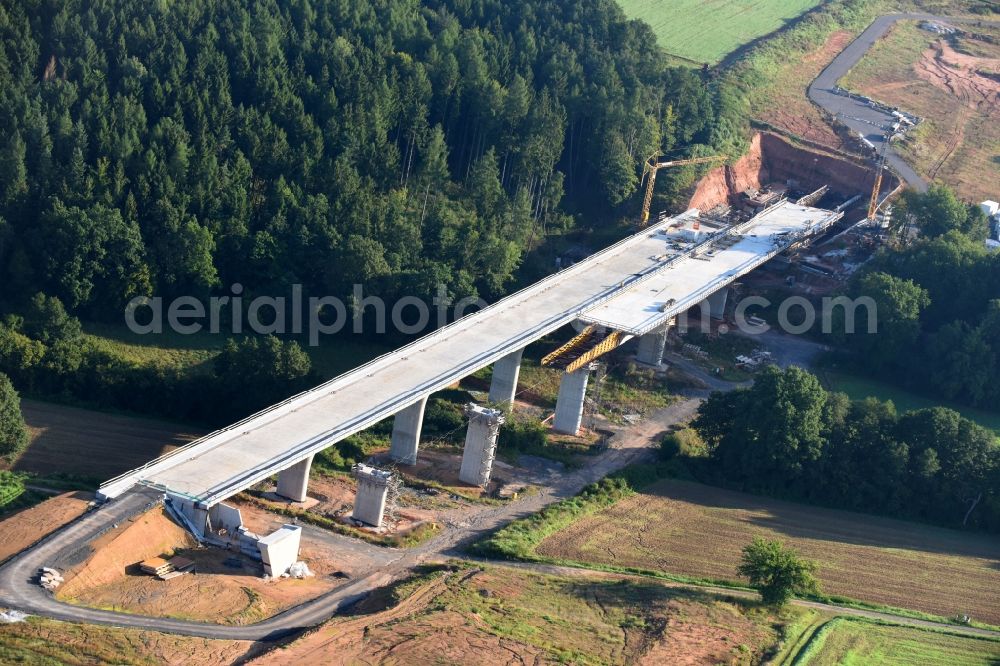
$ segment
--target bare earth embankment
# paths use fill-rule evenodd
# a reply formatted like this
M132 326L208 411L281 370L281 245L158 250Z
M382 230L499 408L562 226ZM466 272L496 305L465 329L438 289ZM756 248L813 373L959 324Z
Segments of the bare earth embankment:
M283 665L338 663L468 664L478 666L538 663L617 664L748 664L757 662L778 638L774 625L786 621L752 604L667 587L657 582L596 575L565 577L515 572L502 568L461 567L406 585L396 593L403 601L385 610L386 597L372 597L352 610L351 617L337 618L287 646L264 655L254 664Z
M544 539L537 551L544 556L603 564L635 567L694 577L735 580L741 548L756 535L780 539L819 563L818 577L825 593L946 616L965 614L985 623L1000 624L1000 538L774 500L682 481L667 480Z
M0 523L0 563L38 541L51 532L67 524L84 513L93 497L92 493L82 492L69 492L49 499L33 507L23 510L5 518Z

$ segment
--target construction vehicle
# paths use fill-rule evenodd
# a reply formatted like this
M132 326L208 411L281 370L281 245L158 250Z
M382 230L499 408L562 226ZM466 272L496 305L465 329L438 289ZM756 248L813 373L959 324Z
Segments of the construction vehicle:
M676 166L707 163L727 159L726 155L720 155L661 162L657 162L660 153L655 153L644 162L643 179L648 177L640 221L640 226L645 226L648 222L656 175L659 169Z

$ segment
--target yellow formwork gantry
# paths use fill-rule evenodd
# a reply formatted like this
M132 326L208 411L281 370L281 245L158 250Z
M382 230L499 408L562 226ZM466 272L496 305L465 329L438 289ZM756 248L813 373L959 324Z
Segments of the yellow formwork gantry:
M562 366L568 373L579 369L623 344L634 336L618 331L613 331L602 339L594 341L599 334L598 329L595 325L588 325L579 334L557 349L544 357L540 363L544 366ZM568 362L563 365L559 360L566 360L569 356Z

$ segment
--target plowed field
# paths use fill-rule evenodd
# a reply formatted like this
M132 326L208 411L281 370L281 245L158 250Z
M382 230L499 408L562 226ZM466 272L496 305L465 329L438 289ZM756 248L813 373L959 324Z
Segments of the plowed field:
M1000 625L1000 538L966 533L918 524L779 501L671 479L578 522L544 540L537 551L546 556L613 565L638 567L686 576L734 580L742 548L756 535L782 540L819 564L818 576L824 592L876 603L919 610L944 616L967 614L979 621Z

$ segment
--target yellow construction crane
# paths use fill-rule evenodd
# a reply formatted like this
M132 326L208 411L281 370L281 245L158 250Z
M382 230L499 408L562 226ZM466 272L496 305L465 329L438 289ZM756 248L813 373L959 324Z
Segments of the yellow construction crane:
M877 157L875 179L868 209L867 219L870 223L874 221L879 205L878 201L883 179L883 175L887 158L887 151L889 142L888 137L885 137L880 151Z
M645 226L648 222L649 214L653 193L656 174L659 169L676 166L705 163L727 159L726 155L720 155L662 162L656 162L660 153L655 153L644 162L643 178L649 176L643 203L640 226Z
M876 169L875 180L870 200L867 218L868 222L874 222L877 211L879 207L879 196L882 184L884 172L886 165L889 145L893 139L900 135L900 124L897 123L885 130L882 144L876 156Z

